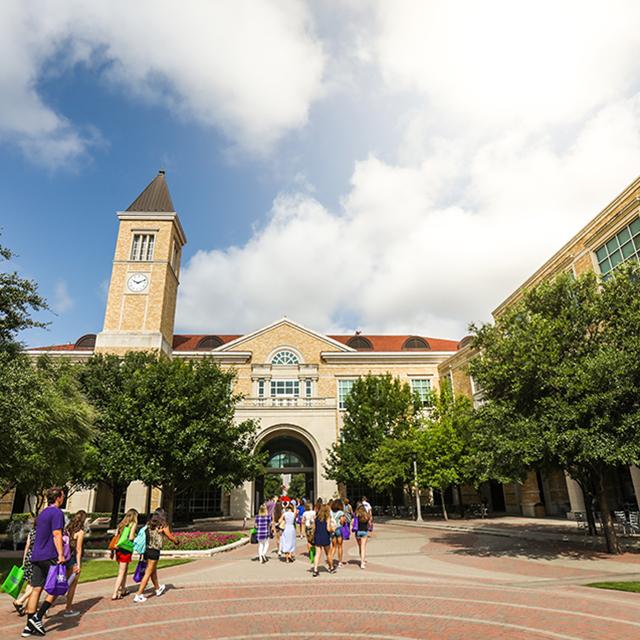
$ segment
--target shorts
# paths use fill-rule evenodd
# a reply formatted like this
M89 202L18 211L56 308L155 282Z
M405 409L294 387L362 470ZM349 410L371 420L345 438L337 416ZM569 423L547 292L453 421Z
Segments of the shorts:
M75 553L72 553L71 557L70 558L65 564L67 570L72 570L75 565L77 565L77 557Z
M334 538L339 539L337 538L342 539L343 535L342 536L342 531L341 527L338 527L335 531L331 533L331 536Z
M30 584L34 587L44 587L50 567L57 565L57 559L49 559L51 560L36 561L32 561L32 575Z
M368 531L357 531L357 537L360 538L364 538L368 537Z
M116 561L120 563L130 563L132 560L132 552L120 548L116 548L115 553Z
M144 555L144 559L148 561L155 561L159 560L160 556L160 550L156 549L147 549Z

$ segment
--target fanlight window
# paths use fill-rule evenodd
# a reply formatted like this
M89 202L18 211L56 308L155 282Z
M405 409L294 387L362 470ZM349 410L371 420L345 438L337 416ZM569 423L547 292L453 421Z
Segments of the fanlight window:
M371 342L366 338L362 336L356 336L349 339L347 343L348 346L357 350L372 350L373 346Z
M267 466L270 468L280 468L301 467L305 466L299 456L292 452L280 452L271 456Z
M73 348L80 350L85 349L92 349L95 347L96 339L96 334L86 334L77 340Z
M219 337L214 335L210 335L202 338L198 343L196 348L199 350L211 350L215 349L223 344L223 341Z
M281 350L276 353L273 357L271 363L273 365L295 365L299 364L299 359L296 354L289 350Z
M411 336L404 342L403 349L405 350L425 350L430 348L426 340L420 337Z

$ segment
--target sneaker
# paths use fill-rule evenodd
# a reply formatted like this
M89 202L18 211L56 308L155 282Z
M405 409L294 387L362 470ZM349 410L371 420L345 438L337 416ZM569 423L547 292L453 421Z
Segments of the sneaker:
M161 584L158 589L155 590L155 594L157 598L158 597L162 595L165 591L166 590L166 586L165 584Z
M65 610L63 614L64 618L69 618L78 616L81 613L77 610L73 610L71 609L69 610Z
M32 637L33 635L33 633L28 625L23 630L21 634L21 637Z
M38 635L42 636L46 635L46 631L44 627L43 622L39 619L35 617L30 617L27 622L27 627L32 631L32 635Z
M140 594L139 594L135 596L133 600L134 603L141 603L146 601L147 599L144 595Z

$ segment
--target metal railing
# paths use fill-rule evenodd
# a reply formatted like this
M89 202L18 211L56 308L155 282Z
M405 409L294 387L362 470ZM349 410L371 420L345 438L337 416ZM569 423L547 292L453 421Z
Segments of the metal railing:
M314 397L310 398L302 397L246 397L238 403L238 408L268 408L272 407L279 408L330 408L336 406L336 398L324 398Z

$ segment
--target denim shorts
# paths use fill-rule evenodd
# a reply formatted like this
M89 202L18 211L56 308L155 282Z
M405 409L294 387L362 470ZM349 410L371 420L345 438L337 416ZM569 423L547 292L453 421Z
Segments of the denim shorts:
M366 538L368 535L368 531L357 531L357 537L360 538Z

